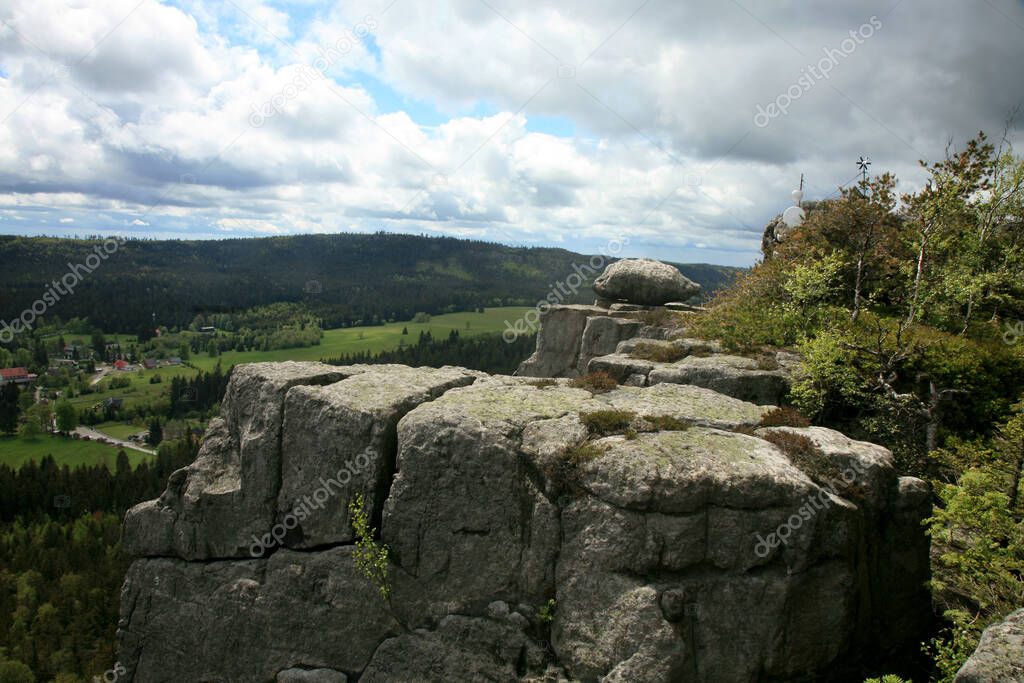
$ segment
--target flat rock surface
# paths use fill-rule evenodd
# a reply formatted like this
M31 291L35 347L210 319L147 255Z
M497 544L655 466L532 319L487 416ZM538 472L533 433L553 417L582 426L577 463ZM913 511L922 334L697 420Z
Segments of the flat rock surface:
M733 429L740 427L754 427L759 425L762 415L771 410L773 406L760 406L726 396L705 388L687 385L660 384L645 388L624 386L595 397L616 409L635 412L642 417L653 417L668 416L700 426Z

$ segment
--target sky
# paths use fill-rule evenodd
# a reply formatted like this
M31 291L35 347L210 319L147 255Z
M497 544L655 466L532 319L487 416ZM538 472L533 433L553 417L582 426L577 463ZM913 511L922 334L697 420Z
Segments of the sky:
M525 246L556 246L592 254L623 244L619 255L748 266L757 258L763 225L792 203L791 193L805 174L805 199L824 199L858 178L857 157L870 157L872 172L893 171L907 192L924 182L918 159L935 160L982 129L998 139L1015 107L1024 102L1024 1L901 0L815 3L742 0L559 0L370 0L359 2L240 0L3 0L0 4L0 233L205 239L296 234L386 231L471 238ZM1008 129L1014 141L1023 124L1019 116Z

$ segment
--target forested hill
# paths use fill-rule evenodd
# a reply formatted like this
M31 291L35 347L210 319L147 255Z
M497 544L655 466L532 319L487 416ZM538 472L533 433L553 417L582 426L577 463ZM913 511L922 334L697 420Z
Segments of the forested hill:
M151 324L154 313L158 324L170 326L189 324L197 313L237 310L280 301L306 301L328 328L355 323L371 324L377 319L409 319L417 312L435 313L478 306L533 305L574 272L573 264L586 265L588 257L562 249L509 247L488 242L381 233L367 234L314 235L213 241L172 241L128 240L91 273L84 273L72 296L64 296L46 315L64 318L86 317L103 329L130 332ZM11 320L43 295L53 280L60 280L69 270L69 264L82 264L100 241L0 235L0 319ZM682 272L711 292L730 281L739 269L701 264L679 266ZM566 302L590 302L594 296L587 285Z

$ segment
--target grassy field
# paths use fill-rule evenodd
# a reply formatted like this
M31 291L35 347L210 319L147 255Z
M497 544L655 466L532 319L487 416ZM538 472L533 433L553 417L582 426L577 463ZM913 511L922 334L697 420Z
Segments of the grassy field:
M424 323L400 322L377 326L326 330L319 346L260 352L228 352L215 359L201 353L194 355L189 361L199 369L211 371L219 361L225 371L237 363L296 360L318 360L363 351L376 352L398 348L402 343L415 345L421 332L429 331L436 340L446 338L451 330L458 330L463 337L491 333L500 333L506 329L505 321L513 323L529 309L525 307L487 308L484 313L470 312L439 315ZM149 403L167 395L172 376L193 377L198 371L192 367L177 366L123 373L112 373L95 386L95 393L73 397L70 401L77 409L90 407L108 398L122 398L126 407ZM118 449L94 442L48 436L30 440L15 438L0 438L0 462L17 467L32 459L38 460L51 453L59 463L69 465L105 463L110 467L114 466ZM97 430L122 440L144 429L127 423L109 422L95 426ZM129 388L109 389L110 376L129 377L132 383ZM129 449L125 450L133 465L151 456ZM107 335L107 341L118 339L123 343L134 338L130 335ZM90 341L85 336L68 334L64 338L69 344L73 340ZM162 383L150 384L150 377L161 376Z
M52 455L58 465L67 465L72 468L78 466L104 464L110 469L114 469L119 448L109 446L93 441L86 441L51 435L46 435L31 439L16 437L0 437L0 463L16 468L32 460L39 462L47 455ZM130 449L124 449L133 467L153 457L141 452Z
M499 333L506 329L505 321L513 323L529 309L524 307L487 308L484 313L467 312L439 315L425 323L399 322L378 326L326 330L319 346L268 351L236 352L227 352L218 357L225 370L238 363L293 360L300 361L313 361L361 351L379 352L398 348L400 343L415 344L421 332L429 331L435 339L446 338L451 330L458 330L463 337L489 333ZM191 363L204 370L212 370L219 359L196 353L190 360ZM402 329L407 329L408 335L402 335Z
M127 440L131 436L144 431L147 431L147 427L121 422L105 422L94 426L92 428L116 439Z
M167 394L171 378L175 376L193 377L198 372L194 369L183 366L172 366L134 372L121 372L111 373L94 387L94 393L74 397L68 400L77 410L92 406L108 398L123 398L125 407L133 407L140 403L145 404ZM126 377L131 380L131 386L122 388L109 389L110 376ZM151 384L150 379L157 375L161 377L161 383Z
M67 332L63 334L64 339L66 344L77 344L80 346L91 347L92 340L91 335ZM127 334L113 334L104 337L107 343L118 343L124 346L137 342L137 335ZM43 336L43 341L49 344L57 341L63 335L59 334L52 334Z

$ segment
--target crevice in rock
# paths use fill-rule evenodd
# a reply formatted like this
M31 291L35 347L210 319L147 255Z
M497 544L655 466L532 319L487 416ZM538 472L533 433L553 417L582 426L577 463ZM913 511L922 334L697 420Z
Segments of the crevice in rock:
M283 485L283 473L284 451L283 445L284 433L285 410L288 400L288 394L297 387L304 386L325 386L343 381L366 371L361 369L348 375L339 370L334 374L328 373L305 380L301 379L285 387L277 408L277 421L278 427L276 437L276 468L268 500L264 501L264 505L270 511L271 529L279 517L278 499ZM239 459L240 486L243 486L241 482L241 448L242 442L239 435L232 435L238 447ZM260 557L267 557L276 550L272 550ZM241 493L244 498L245 492L243 487Z
M278 547L278 549L283 549L298 553L314 553L328 551L336 548L345 547L351 547L356 545L356 541L345 541L343 542L331 542L305 547L284 548Z
M467 375L468 383L427 390L426 397L421 400L411 399L397 409L395 419L384 427L381 473L374 487L377 504L371 512L370 523L375 532L375 539L381 541L383 513L391 493L395 478L399 472L397 455L400 447L397 430L399 422L407 415L418 407L434 402L452 390L469 386L475 383L478 377Z

